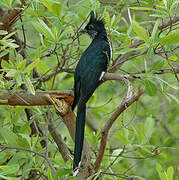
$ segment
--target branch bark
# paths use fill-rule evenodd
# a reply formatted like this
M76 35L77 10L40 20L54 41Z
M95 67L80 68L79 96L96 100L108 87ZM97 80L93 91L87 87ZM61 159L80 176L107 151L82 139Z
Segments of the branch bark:
M66 163L70 158L71 156L71 154L69 150L68 147L62 138L62 136L57 132L56 127L53 122L53 119L52 114L49 109L47 116L48 118L48 129L50 133L58 147L59 152L61 153L62 157Z
M129 98L130 99L126 99L126 101L123 101L118 107L109 120L105 125L101 131L102 136L100 146L98 153L98 155L94 165L94 170L96 173L99 169L103 158L106 145L107 141L107 137L110 129L115 121L124 110L126 109L132 104L139 99L139 98L143 93L143 92L140 88L137 93Z
M171 26L175 23L179 21L179 14L178 14L173 17L165 21L162 21L162 22L158 27L159 30L161 30L169 26Z
M49 100L48 95L49 95L60 100L64 99L68 104L71 104L73 101L73 91L71 90L66 90L62 91L58 90L53 90L49 91L37 91L34 96L26 91L14 92L5 92L1 95L0 96L0 105L22 106L38 106L49 105L53 105L53 102ZM137 78L135 75L123 75L111 73L106 73L104 76L104 81L111 80L118 80L123 81L124 79L133 80ZM101 83L103 83L102 81Z
M63 120L63 121L68 129L69 132L71 137L72 137L73 141L75 141L75 137L76 121L76 117L74 113L71 109L71 105L67 103L64 99L60 100L60 101L54 97L52 97L48 96L50 102L51 101L53 103L56 109L57 113ZM89 177L90 168L90 164L91 156L90 158L91 151L89 146L85 138L84 141L82 156L81 167L78 175L78 179L81 180L87 179L88 175Z
M73 101L73 93L71 90L59 91L51 90L53 91L38 91L33 95L25 91L15 92L6 92L1 95L0 96L0 105L4 105L19 106L36 106L49 105L53 105L53 103L49 101L48 97L47 96L49 95L55 97L59 99L65 99L67 102L72 103Z

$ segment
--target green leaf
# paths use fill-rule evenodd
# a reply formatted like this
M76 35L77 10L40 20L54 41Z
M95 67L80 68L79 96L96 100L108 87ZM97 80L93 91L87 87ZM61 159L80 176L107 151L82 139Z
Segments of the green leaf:
M32 71L33 67L34 69L40 61L39 57L38 59L37 59L30 64L25 68L24 73L26 74Z
M23 61L23 56L21 54L17 54L16 59L18 65L21 61Z
M32 119L26 123L22 126L21 125L20 131L21 133L30 135L31 133L30 124L32 123L33 119Z
M6 175L11 175L17 173L19 170L19 165L18 164L14 164L12 165L4 166L0 166L1 171L2 170L1 174Z
M131 7L129 8L133 10L146 11L146 10L153 11L160 11L158 10L153 8L143 7Z
M108 12L106 10L104 13L104 18L107 26L110 27L110 16Z
M4 37L3 36L3 40L7 40L8 39L16 33L16 31L15 31L11 33L10 33Z
M19 73L16 77L15 75L16 85L17 87L21 86L22 82L22 78L20 74Z
M145 136L147 139L147 141L149 137L150 138L153 132L155 123L154 119L150 116L151 117L147 117L147 118L144 125L144 132Z
M127 145L128 143L128 130L125 128L123 128L122 131L117 133L117 137L121 139L123 142L123 143Z
M167 180L173 180L174 170L172 166L170 166L167 170Z
M22 175L23 177L27 177L30 172L33 165L33 160L30 160L30 162L26 163L23 167Z
M164 61L163 60L159 60L157 61L152 64L151 71L155 71L154 72L162 69L163 65L164 65Z
M158 42L162 44L163 45L171 45L179 43L179 31L174 32L176 33L172 33L159 39Z
M44 74L48 71L46 70L50 68L49 67L44 61L40 61L36 67L39 72L43 74Z
M111 27L113 24L116 25L115 23L116 17L114 14L113 17L111 19Z
M19 178L11 177L4 176L0 174L0 176L2 179L9 180L19 180Z
M19 143L18 144L22 147L29 149L31 149L31 141L29 136L28 135L19 133L18 135L18 139Z
M15 155L14 153L13 155L9 162L7 163L10 165L19 164L20 166L24 164L29 158L33 158L28 156L31 156L29 155L30 153L26 151L20 150L21 151L16 151Z
M62 8L62 4L60 2L51 0L40 0L41 3L51 11L54 15L59 16L61 12Z
M145 80L144 84L145 82L145 88L148 95L152 96L156 95L157 89L156 85L151 81L149 80Z
M50 28L40 19L37 20L39 21L36 21L32 22L32 24L35 29L42 34L48 39L52 41L56 40L55 39L53 34Z
M6 75L6 77L14 77L18 75L18 71L14 69L10 70Z
M23 70L25 68L26 64L26 59L25 59L19 63L17 67L17 70Z
M170 8L170 14L174 15L173 14L177 11L175 10L179 8L178 7L179 0L174 0L171 5Z
M50 167L48 167L48 180L53 180L53 178L52 171Z
M156 169L158 173L161 180L167 180L167 178L162 167L159 163L156 163Z
M18 48L20 46L14 43L8 43L8 47L9 47L13 49Z
M160 25L160 20L158 19L155 24L152 32L151 38L153 42L155 42L157 33L159 30L158 29L159 23Z
M57 40L58 36L57 28L55 27L54 26L53 31L55 40Z
M165 84L170 87L176 90L178 90L179 89L178 86L175 86L170 84L166 81L157 76L156 75L156 79L157 79ZM175 85L176 85L176 84L175 83Z
M120 154L124 153L124 149L118 149L114 150L111 157L110 158L111 161L114 161L115 160L117 156L122 155ZM120 161L122 157L118 157L118 163Z
M8 54L10 52L6 50L2 50L4 51L0 52L0 58Z
M17 143L18 139L17 135L8 129L9 128L4 127L0 127L0 134L2 138L3 136L3 138L7 143L8 145L17 146Z
M1 63L2 68L5 69L9 69L10 68L10 64L5 60L2 60Z
M148 16L150 16L150 17L163 18L167 18L168 16L168 14L152 14Z
M67 169L69 168L61 167L63 168L59 168L56 173L56 177L60 177L70 174L72 171L72 169Z
M8 32L4 30L0 30L0 35L7 35L8 33Z
M3 104L7 104L8 103L8 99L0 99L0 103Z
M150 44L150 39L145 29L141 26L134 20L132 22L132 26L134 31L137 35L139 37L143 40L148 44Z
M168 96L175 101L176 101L177 104L179 104L179 99L175 96L173 94L167 93L166 92L167 96Z
M35 95L35 90L33 86L31 81L28 76L24 76L24 82L28 90L31 94Z
M146 139L144 135L144 124L142 123L138 124L137 123L136 127L133 127L133 129L135 133L139 144L142 144L146 142Z

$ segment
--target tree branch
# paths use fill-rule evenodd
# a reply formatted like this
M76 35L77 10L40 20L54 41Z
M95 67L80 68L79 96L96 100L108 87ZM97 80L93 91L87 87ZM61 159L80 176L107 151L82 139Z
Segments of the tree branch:
M15 92L7 92L1 95L0 96L0 105L23 106L35 106L48 105L52 105L52 104L47 97L48 95L61 99L65 99L69 104L73 102L73 93L71 90L59 91L51 90L53 91L38 91L33 95L25 91Z
M21 150L33 153L45 159L47 162L50 168L52 169L53 173L56 173L56 171L51 162L49 159L50 158L47 158L44 154L34 151L33 150L21 147L11 146L6 146L0 145L0 148L4 150L7 149L12 149Z
M169 26L171 26L178 21L179 21L179 14L175 15L174 17L169 19L165 21L162 21L162 22L158 27L159 30L161 30Z
M63 121L68 129L69 132L71 137L72 137L73 141L75 141L75 137L76 121L76 117L74 113L73 111L72 113L71 107L64 99L60 100L53 97L48 96L50 102L51 101L53 103L56 109L57 113L63 120ZM82 156L81 167L78 176L79 179L87 179L87 178L89 174L90 163L91 159L90 155L91 151L89 146L86 140L84 138L84 142Z
M48 129L50 133L58 147L59 152L61 153L62 157L66 163L70 158L71 156L71 154L69 150L68 147L62 138L62 136L58 133L54 124L53 121L52 112L51 114L50 109L47 113L48 121Z
M70 104L73 102L73 91L71 90L57 91L59 90L52 90L50 91L38 91L33 95L25 91L15 92L5 92L1 95L0 96L0 105L23 106L38 106L49 105L53 105L53 102L49 101L49 98L46 96L51 96L56 98L60 100L63 99ZM139 78L134 75L123 75L110 73L106 73L104 76L104 81L111 80L118 80L123 81L125 77L125 79L133 80L137 78ZM102 81L101 83L103 83Z
M106 145L107 141L107 137L110 129L115 121L124 110L126 109L132 104L139 99L139 98L143 93L143 92L140 88L137 93L129 98L124 98L124 100L121 104L121 105L118 106L116 110L113 114L109 120L105 125L101 131L102 136L100 146L98 153L98 155L94 165L94 170L96 173L99 169L103 158Z
M128 52L128 53L121 55L120 55L116 58L115 62L111 68L110 67L109 72L113 73L119 69L122 65L122 64L130 59L132 59L128 57L134 52ZM136 48L140 45L144 43L145 42L141 40L137 40L133 42L129 47L130 48ZM146 52L142 52L140 55L144 54ZM137 56L139 56L138 54Z

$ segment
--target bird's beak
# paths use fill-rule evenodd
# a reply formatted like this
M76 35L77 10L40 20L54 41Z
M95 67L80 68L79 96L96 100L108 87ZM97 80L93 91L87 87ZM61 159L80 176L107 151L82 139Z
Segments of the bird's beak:
M80 31L79 30L79 34L86 33L87 31L88 30L84 29Z

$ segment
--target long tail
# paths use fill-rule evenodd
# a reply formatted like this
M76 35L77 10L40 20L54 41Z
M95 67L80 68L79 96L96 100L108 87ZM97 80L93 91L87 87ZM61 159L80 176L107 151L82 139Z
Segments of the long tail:
M85 124L86 108L86 103L79 102L78 105L77 115L76 124L75 142L74 159L73 169L75 169L77 166L78 168L79 163L81 160L82 151L83 147L84 136Z

